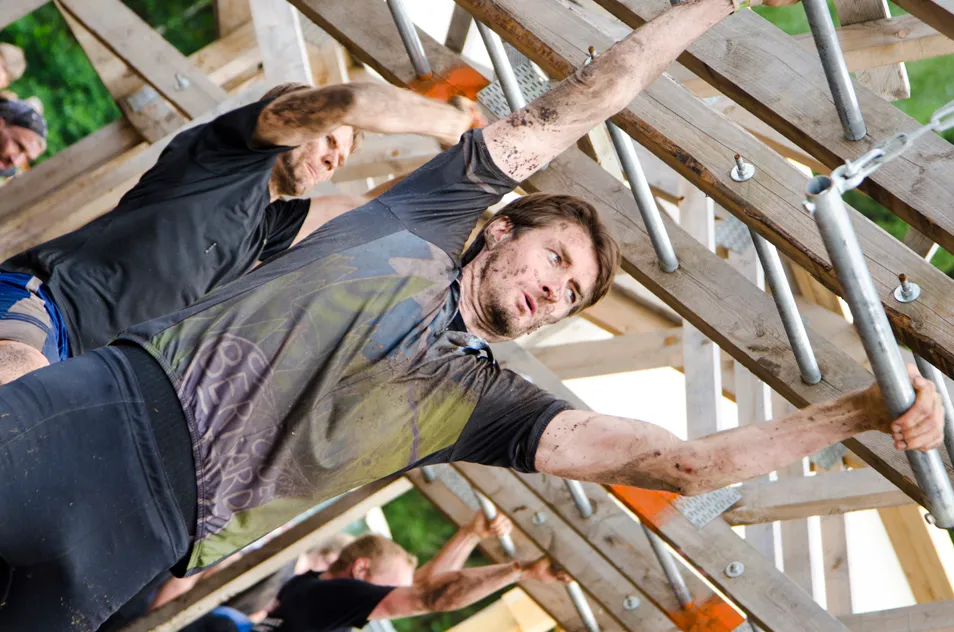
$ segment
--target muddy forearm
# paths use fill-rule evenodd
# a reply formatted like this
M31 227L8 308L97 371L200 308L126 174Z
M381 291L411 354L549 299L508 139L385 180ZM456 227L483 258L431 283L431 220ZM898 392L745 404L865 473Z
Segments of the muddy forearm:
M442 573L458 571L462 569L464 564L473 550L479 543L479 538L466 527L462 527L442 548L435 557L418 569L415 574L415 582L428 580L429 578Z
M512 562L477 568L469 568L453 573L449 573L434 577L430 582L423 595L423 601L426 609L432 612L450 611L465 607L491 594L496 591L522 579L524 569L532 563Z

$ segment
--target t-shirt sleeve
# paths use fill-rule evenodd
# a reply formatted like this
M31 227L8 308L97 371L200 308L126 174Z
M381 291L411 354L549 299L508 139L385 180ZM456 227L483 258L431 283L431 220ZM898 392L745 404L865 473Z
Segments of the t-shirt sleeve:
M287 591L283 590L279 595L279 612L288 614L283 620L281 628L282 632L329 631L349 627L360 628L367 624L369 615L394 588L387 586L381 586L353 579L329 579L311 581L305 590L300 589Z
M252 103L224 113L203 127L192 149L192 158L204 168L215 173L235 172L260 169L263 163L274 160L276 155L293 148L285 146L259 146L254 143L254 136L260 114L272 100L265 100Z
M265 246L260 257L263 261L285 250L291 245L303 224L310 208L311 199L296 199L287 200L275 200L266 207L264 216L266 240Z
M464 429L454 445L429 456L414 466L443 462L462 461L506 468L525 473L536 473L535 462L536 452L542 435L550 421L559 413L573 408L569 403L536 386L512 371L493 366L485 370L493 371L485 383L476 407Z
M434 158L377 199L401 220L409 230L426 240L437 245L450 255L458 256L481 213L488 207L498 202L504 194L514 189L519 183L502 172L494 162L484 142L482 130L476 129L464 134L458 144Z

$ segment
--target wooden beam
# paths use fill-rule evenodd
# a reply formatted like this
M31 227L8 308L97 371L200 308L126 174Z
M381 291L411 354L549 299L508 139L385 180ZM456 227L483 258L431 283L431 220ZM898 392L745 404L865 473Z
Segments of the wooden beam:
M904 64L900 63L894 63L889 65L880 65L857 71L855 77L856 81L884 99L892 101L911 97L910 85ZM847 26L891 17L886 0L834 0L839 20L842 26Z
M421 493L446 516L459 527L469 524L478 508L475 499L469 497L466 501L458 494L465 495L465 490L461 489L461 484L466 486L466 482L448 466L436 466L441 475L433 481L427 483L419 471L409 472L407 476ZM568 632L584 632L584 627L577 613L567 597L564 587L558 584L543 584L532 581L524 581L518 585L525 591ZM535 544L518 528L511 533L518 559L534 559L544 555L544 551ZM480 542L480 549L496 564L510 560L495 539L487 539ZM602 630L617 632L623 628L597 604L593 604L596 618ZM445 481L455 483L452 490Z
M683 175L710 195L718 204L761 233L835 292L841 290L811 216L802 207L807 179L803 173L736 126L726 121L663 75L613 120ZM954 373L954 320L947 317L954 314L954 282L869 221L852 212L856 230L885 309L904 342L948 373ZM567 12L551 8L543 11L539 0L480 2L459 0L483 20L515 44L557 79L579 68L586 57L586 45L594 44L603 51L610 43L607 37ZM907 275L931 286L916 303L901 305L892 298L899 272L914 271ZM758 165L756 177L740 185L729 178L733 152L740 153Z
M709 30L680 57L679 61L831 168L855 158L890 136L920 127L919 123L862 86L856 86L857 97L868 129L868 136L859 141L848 141L844 137L818 57L804 49L792 38L752 11L736 13ZM933 133L921 139L902 159L892 161L866 180L861 189L943 247L954 246L954 219L947 211L954 203L954 183L948 176L954 165L954 156L948 142ZM599 0L597 1L633 29L669 7L666 0ZM761 69L757 74L750 71L755 63Z
M349 493L305 520L273 538L263 546L246 554L226 568L204 579L184 595L126 626L123 632L174 632L235 595L275 572L283 565L366 514L369 509L382 505L400 496L412 487L405 478L392 478L376 481Z
M536 347L531 350L534 356L563 380L666 367L681 369L683 365L682 340L682 328L671 328L616 336L609 339Z
M838 515L853 511L910 505L912 501L889 481L872 468L863 468L796 478L783 478L773 482L760 481L744 483L739 489L743 498L723 515L726 520L731 525L745 525L818 516Z
M950 0L899 0L896 4L925 23L933 27L950 39L954 39L954 2Z
M259 49L261 51L266 80L270 86L291 82L313 85L313 79L297 10L284 0L249 0Z
M896 507L880 509L879 514L881 518L915 598L918 603L930 603L938 601L954 600L954 591L948 578L934 543L927 530L935 527L928 526L924 518L924 510L914 504Z
M243 25L251 21L251 10L249 4L249 0L213 0L213 10L217 28L218 37L221 38L230 34Z
M556 622L520 588L514 588L502 595L499 599L470 617L448 629L447 632L484 632L488 630L499 632L547 632L556 626Z
M844 515L829 515L820 517L820 522L826 603L827 610L835 616L847 615L853 613L847 539L847 527ZM816 471L834 473L846 471L844 464L840 462L830 469L816 468ZM815 480L816 485L824 483L821 480Z
M611 291L603 300L582 312L582 318L617 336L630 333L652 331L671 328L675 325L671 320L644 306L622 292Z
M2 30L14 22L27 15L47 3L50 0L4 0L0 5L0 30Z
M455 4L444 44L448 49L458 54L462 53L473 19L467 11Z
M195 118L227 98L225 91L218 87L137 15L118 0L60 0L60 4L77 20L115 54L128 64L161 94L189 117Z
M943 601L941 602L845 616L839 619L853 632L954 632L954 601Z

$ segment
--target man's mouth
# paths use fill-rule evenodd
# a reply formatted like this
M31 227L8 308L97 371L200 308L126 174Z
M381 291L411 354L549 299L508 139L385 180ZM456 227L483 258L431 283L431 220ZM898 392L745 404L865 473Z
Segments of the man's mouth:
M534 315L536 310L536 306L535 302L531 296L524 292L523 294L525 302L529 311L532 317Z

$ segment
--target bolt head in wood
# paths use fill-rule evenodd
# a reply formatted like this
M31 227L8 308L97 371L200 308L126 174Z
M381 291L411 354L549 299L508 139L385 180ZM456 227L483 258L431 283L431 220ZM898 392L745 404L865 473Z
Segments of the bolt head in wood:
M745 572L745 568L743 563L738 561L733 561L728 564L724 572L727 577L732 578L737 578L741 576Z
M629 595L624 599L623 606L624 610L631 611L637 609L641 605L641 601L638 596L633 595Z
M737 182L743 182L752 178L755 173L755 168L753 164L743 162L742 169L737 165L732 168L730 175L733 180Z
M917 284L909 281L905 281L894 290L894 297L898 302L905 303L909 303L914 301L920 296L921 290Z
M546 515L542 512L535 512L531 517L531 523L535 525L543 525L546 521Z

